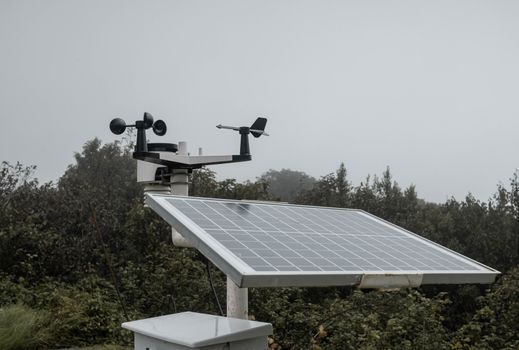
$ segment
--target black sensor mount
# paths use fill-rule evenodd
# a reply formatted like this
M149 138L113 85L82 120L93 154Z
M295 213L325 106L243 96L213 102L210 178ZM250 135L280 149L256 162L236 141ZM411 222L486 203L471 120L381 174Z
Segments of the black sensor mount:
M153 132L158 136L163 136L167 133L167 128L166 124L163 120L159 120L155 121L153 117L149 112L145 112L142 120L138 120L132 125L127 125L125 121L121 118L117 118L113 119L110 123L110 129L114 134L119 135L123 133L128 127L133 127L137 129L137 141L135 149L136 153L144 152L148 152L148 147L145 130L152 128Z

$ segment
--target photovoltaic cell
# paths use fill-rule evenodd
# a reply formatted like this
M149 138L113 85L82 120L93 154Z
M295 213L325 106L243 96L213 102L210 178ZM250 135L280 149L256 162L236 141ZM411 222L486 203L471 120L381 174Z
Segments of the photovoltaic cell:
M278 279L273 285L315 285L341 284L340 275L358 276L355 280L345 280L344 284L353 283L366 274L397 275L413 274L424 275L431 274L430 283L489 283L498 272L360 210L221 200L202 198L151 195L149 203L152 207L190 240L200 244L213 262L223 261L220 267L225 271L228 264L237 273L242 285L247 281L272 285L265 277L272 276Z

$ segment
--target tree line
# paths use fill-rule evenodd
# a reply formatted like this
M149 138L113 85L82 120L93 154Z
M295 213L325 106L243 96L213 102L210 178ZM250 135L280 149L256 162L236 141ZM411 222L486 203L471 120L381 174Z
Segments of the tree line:
M131 335L119 327L124 321L183 311L217 313L218 309L207 279L203 257L193 250L175 247L170 243L170 227L149 209L143 206L143 187L136 183L135 162L131 157L131 144L112 143L104 144L96 139L87 142L57 182L40 184L34 176L36 168L2 162L0 173L0 349L59 348L97 344L116 344L127 347L132 341ZM495 285L436 286L390 291L362 291L351 288L259 288L250 290L250 313L255 319L274 323L274 333L269 342L271 349L519 349L519 173L513 173L508 185L498 185L492 198L483 201L468 195L462 200L450 199L443 203L431 203L418 198L415 187L400 188L387 167L380 176L369 176L359 184L349 182L345 165L341 163L336 171L316 179L302 172L285 169L268 171L253 181L238 182L234 179L218 180L214 171L207 169L195 170L191 176L190 195L235 199L278 200L301 204L360 208L501 271L502 275ZM215 270L215 286L220 300L225 303L225 277Z

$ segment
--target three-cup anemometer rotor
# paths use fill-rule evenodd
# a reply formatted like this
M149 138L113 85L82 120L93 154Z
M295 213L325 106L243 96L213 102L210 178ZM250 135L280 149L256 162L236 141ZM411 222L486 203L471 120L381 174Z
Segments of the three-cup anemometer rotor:
M154 132L157 136L164 136L167 131L167 126L163 120L158 120L154 122L154 118L151 114L146 112L144 116L142 121L137 121L132 125L127 125L125 121L121 118L117 118L113 119L110 123L110 129L114 134L119 135L125 132L126 128L131 127L137 128L137 130L142 129L147 129L152 128Z

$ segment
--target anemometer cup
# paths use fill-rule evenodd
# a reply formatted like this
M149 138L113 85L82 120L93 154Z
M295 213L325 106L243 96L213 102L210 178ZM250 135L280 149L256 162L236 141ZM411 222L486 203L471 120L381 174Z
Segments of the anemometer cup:
M145 111L143 118L143 120L144 128L147 129L151 128L153 126L154 120L153 116L150 113L146 112Z
M114 118L110 123L110 129L114 134L119 135L123 133L126 129L126 124L124 120L120 118Z
M162 120L157 120L157 121L153 123L152 127L154 132L157 136L163 136L165 135L167 131L167 127L165 122Z

